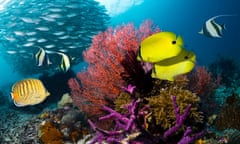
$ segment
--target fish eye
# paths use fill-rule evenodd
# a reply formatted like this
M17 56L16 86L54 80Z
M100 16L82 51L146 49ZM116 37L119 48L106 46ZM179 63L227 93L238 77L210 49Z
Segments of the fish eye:
M176 43L175 39L173 42L172 40L172 44L176 44Z
M185 55L184 59L188 59L190 57L186 56Z

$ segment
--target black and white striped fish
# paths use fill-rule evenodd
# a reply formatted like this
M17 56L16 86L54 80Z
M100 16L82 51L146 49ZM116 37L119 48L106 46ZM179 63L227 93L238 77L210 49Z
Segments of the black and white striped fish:
M215 16L207 20L204 24L200 32L197 33L204 35L208 37L215 38L221 38L223 35L223 30L225 30L225 26L226 25L222 24L221 25L215 22L215 19L219 17L228 16L235 16L233 15L219 15Z
M60 69L64 72L66 72L70 69L71 65L70 59L69 56L68 57L65 53L59 52L56 53L62 56L61 60Z
M48 55L47 55L45 50L43 48L39 47L38 46L39 50L35 55L35 58L37 66L43 66L44 64L49 65L51 64L51 61L49 59Z

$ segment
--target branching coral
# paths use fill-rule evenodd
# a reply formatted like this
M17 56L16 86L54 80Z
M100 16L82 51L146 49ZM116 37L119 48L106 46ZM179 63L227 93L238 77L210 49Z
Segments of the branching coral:
M69 80L69 85L71 89L71 93L74 103L89 116L97 116L103 113L101 109L103 105L111 105L111 101L113 101L119 94L121 90L121 86L125 85L121 75L125 70L121 62L125 59L127 54L131 52L137 53L136 52L142 39L158 30L153 24L148 20L142 24L139 29L135 29L133 24L129 24L117 27L116 29L110 28L104 32L100 33L93 38L91 47L83 53L84 59L88 64L88 67L86 71L80 72L77 74L77 78Z
M206 97L212 94L215 89L220 85L221 78L219 74L216 78L213 78L212 73L208 71L206 67L203 67L199 66L194 69L196 70L191 73L190 74L188 78L189 80L188 89L196 93L200 96L202 96Z
M152 109L154 117L156 120L156 124L159 125L165 129L167 129L171 127L175 124L175 118L174 109L172 105L171 96L171 95L175 95L176 97L177 102L181 113L186 109L189 103L192 105L190 110L189 117L190 119L196 122L202 122L203 118L202 114L199 110L199 106L200 98L196 95L188 90L182 89L184 88L174 87L173 86L161 90L160 94L159 95L146 98L148 101L151 109Z
M121 114L108 107L104 107L105 110L109 112L109 114L100 118L99 119L99 120L103 120L111 118L113 118L116 124L112 131L107 131L97 127L95 125L92 121L88 120L93 129L97 132L96 136L92 139L92 144L97 142L100 143L106 142L107 143L114 143L118 144L123 143L137 143L141 144L148 143L152 143L167 142L168 138L181 128L188 115L190 111L191 105L188 105L186 109L182 115L180 114L180 110L177 104L175 96L172 96L172 100L175 113L176 120L176 124L165 132L164 132L163 136L154 136L149 133L144 128L139 122L139 118L147 115L144 115L145 111L150 109L145 107L138 109L139 105L141 102L140 98L136 100L134 99L127 105L126 106L127 112L123 114ZM203 134L203 132L198 133L194 135L192 135L192 131L191 127L187 127L186 131L184 133L183 137L179 140L178 144L188 144L192 142Z

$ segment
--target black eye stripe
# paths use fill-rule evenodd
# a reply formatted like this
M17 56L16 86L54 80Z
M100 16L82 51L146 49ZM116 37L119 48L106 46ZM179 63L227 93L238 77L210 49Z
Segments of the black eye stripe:
M188 59L190 57L186 56L185 55L184 59Z

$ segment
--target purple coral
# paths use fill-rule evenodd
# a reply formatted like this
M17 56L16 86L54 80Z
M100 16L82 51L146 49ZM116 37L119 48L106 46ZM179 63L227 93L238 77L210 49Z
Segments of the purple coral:
M124 114L121 114L110 108L106 106L103 107L104 110L109 112L109 114L105 116L99 118L99 120L113 119L114 120L116 125L115 126L112 131L108 131L98 128L91 120L87 120L91 126L96 132L96 136L92 139L91 143L93 144L97 142L100 143L104 142L111 143L116 143L116 144L125 142L126 143L132 142L133 143L144 144L145 142L149 143L152 142L157 143L160 141L168 142L166 140L182 127L189 113L191 108L191 104L188 105L185 111L182 115L180 115L180 111L176 101L176 97L172 95L172 99L176 118L176 124L171 128L165 132L164 131L163 137L156 137L152 136L149 132L147 132L144 126L144 123L143 125L139 124L139 123L138 119L141 118L145 119L145 116L150 113L150 109L148 105L144 105L142 109L137 109L141 101L140 99L134 100L136 99L132 99L131 103L126 106L125 108L126 108L128 112ZM194 135L192 135L192 131L191 127L187 127L186 131L185 131L183 136L179 142L176 144L188 144L192 142L202 136L203 132L198 133ZM134 87L135 86L129 85L125 90L131 94L133 93ZM140 134L142 139L137 141L137 137L140 136Z
M138 130L135 121L136 117L135 112L136 114L136 109L140 101L140 99L137 100L132 100L132 102L126 106L126 108L128 111L128 113L126 114L121 114L110 108L106 106L105 105L103 109L109 112L109 114L105 116L99 118L99 120L104 120L112 118L115 122L116 124L114 130L115 131L107 131L96 127L91 120L88 120L89 123L94 130L97 131L97 134L93 139L91 143L99 142L100 143L104 141L108 143L121 143L124 139L124 141L128 141L128 137L131 138L128 136L126 137L125 135L132 135L136 134L136 136L141 133L140 132L139 128Z
M127 92L131 94L132 95L136 87L136 86L130 84L126 87L123 86L122 89Z
M176 96L172 96L171 98L172 98L174 108L176 119L176 124L171 128L165 132L164 131L163 138L166 141L167 138L172 135L182 127L189 113L191 108L191 104L188 105L185 111L181 116L180 114L180 110L177 104L176 100ZM197 139L203 135L203 132L200 132L192 136L189 135L193 132L192 131L191 127L187 127L186 131L185 131L183 136L179 142L176 144L188 144L192 142Z

